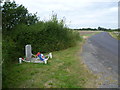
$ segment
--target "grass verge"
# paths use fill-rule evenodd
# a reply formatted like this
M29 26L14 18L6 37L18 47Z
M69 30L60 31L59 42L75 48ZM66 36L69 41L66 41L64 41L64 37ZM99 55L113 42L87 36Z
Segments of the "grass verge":
M8 76L6 77L7 79L4 83L3 87L12 88L79 88L92 87L96 87L91 85L92 81L94 81L97 77L90 72L86 67L82 61L80 57L80 55L81 47L84 41L78 43L77 46L69 48L69 49L53 52L53 59L51 59L49 60L47 65L43 64L24 63L20 64L14 64L13 68L9 69L9 72L6 72L9 74L7 74Z
M120 35L118 35L113 32L109 32L110 35L114 38L118 40L120 40Z

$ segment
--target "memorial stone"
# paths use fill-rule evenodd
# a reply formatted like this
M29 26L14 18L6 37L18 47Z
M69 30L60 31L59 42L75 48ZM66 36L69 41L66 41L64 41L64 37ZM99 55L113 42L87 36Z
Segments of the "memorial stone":
M26 60L31 60L32 54L31 49L31 45L27 45L26 44L25 49Z

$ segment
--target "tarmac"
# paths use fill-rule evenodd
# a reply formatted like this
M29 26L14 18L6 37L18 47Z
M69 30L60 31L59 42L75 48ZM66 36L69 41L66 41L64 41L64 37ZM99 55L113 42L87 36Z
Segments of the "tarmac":
M82 54L83 61L91 71L95 74L100 76L100 79L99 77L98 82L102 82L100 83L102 84L98 85L98 88L118 88L118 55L119 57L118 52L118 40L117 40L112 37L106 32L101 32L101 33L94 35L86 40L86 42L83 46L83 50L81 56Z

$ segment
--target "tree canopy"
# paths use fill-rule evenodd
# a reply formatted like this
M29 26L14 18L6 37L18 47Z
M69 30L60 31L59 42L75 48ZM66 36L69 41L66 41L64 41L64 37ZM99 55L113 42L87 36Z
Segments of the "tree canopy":
M11 2L4 2L4 5L2 7L2 22L3 30L9 30L13 29L16 25L21 24L23 24L30 25L35 23L38 22L38 18L37 18L36 14L32 14L28 12L27 8L26 8L22 5L17 5L15 2L15 1Z

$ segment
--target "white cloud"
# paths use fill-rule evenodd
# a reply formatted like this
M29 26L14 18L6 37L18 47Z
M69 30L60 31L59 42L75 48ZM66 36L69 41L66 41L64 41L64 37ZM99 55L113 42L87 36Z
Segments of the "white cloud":
M37 14L41 19L42 21L43 19L47 20L49 19L52 12L53 11L58 14L58 18L66 17L66 22L69 27L75 28L88 27L96 27L101 26L101 25L106 27L107 28L117 28L117 24L118 20L117 19L118 12L117 2L120 0L14 0L19 4L23 4L29 11L29 12L33 13L38 12L38 14Z
M111 9L110 7L110 12L114 12L118 11L118 7L112 7Z

